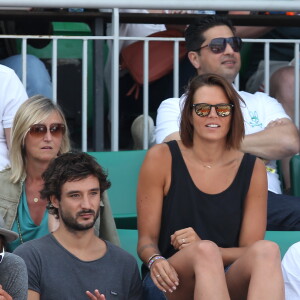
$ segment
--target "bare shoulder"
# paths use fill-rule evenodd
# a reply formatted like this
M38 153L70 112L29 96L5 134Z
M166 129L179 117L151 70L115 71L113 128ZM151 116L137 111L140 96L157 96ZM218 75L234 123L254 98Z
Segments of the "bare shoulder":
M256 158L254 167L254 171L259 172L266 173L266 168L265 164L262 159L261 159L257 157Z
M164 169L166 171L170 168L171 164L171 154L169 148L167 144L163 143L164 144L159 144L155 145L148 150L146 156L142 165L141 171L150 172L150 173L155 172L157 173L157 169L158 170L162 171L159 173L163 173Z
M159 161L163 160L169 157L170 157L170 151L168 145L165 143L161 143L163 144L159 144L155 145L148 150L146 155L146 159L149 159Z

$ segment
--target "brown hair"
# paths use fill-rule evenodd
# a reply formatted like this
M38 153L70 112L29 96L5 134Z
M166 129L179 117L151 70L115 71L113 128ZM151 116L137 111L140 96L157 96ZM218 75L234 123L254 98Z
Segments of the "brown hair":
M240 107L240 101L244 102L240 95L235 91L234 87L230 84L222 77L217 74L207 74L199 75L192 79L189 84L186 91L186 97L184 105L182 112L180 126L180 134L183 144L187 147L193 146L193 142L194 126L192 120L193 106L194 95L198 89L204 86L218 86L223 89L230 103L234 105L231 120L230 128L227 137L227 148L239 149L242 140L245 134L244 123L243 116Z

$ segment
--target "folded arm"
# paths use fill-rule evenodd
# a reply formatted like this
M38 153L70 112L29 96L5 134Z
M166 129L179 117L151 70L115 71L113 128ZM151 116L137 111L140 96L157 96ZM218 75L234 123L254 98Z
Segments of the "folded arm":
M296 127L292 122L292 121L286 118L284 118L269 123L267 127L263 130L259 132L252 134L246 135L242 143L241 148L242 152L247 152L262 158L269 160L278 160L287 157L291 156L299 152L300 143L299 142L299 134Z

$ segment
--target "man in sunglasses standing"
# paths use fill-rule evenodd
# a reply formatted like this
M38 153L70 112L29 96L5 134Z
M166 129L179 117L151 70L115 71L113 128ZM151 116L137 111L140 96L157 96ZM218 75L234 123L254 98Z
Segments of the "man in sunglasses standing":
M299 150L299 138L297 129L276 99L270 97L263 93L250 94L239 90L239 94L245 102L241 107L244 119L246 135L241 146L241 150L255 155L261 158L265 161L268 177L268 230L300 230L300 199L295 197L281 194L281 188L279 179L276 169L276 161L296 154ZM197 70L198 74L213 73L223 76L228 82L233 83L241 67L241 61L240 52L242 44L241 39L234 35L234 28L228 19L217 15L211 15L200 19L188 27L185 34L186 44L190 61ZM180 138L179 131L179 124L181 111L185 98L185 94L180 98L171 98L162 102L158 110L156 126L156 142L160 143Z

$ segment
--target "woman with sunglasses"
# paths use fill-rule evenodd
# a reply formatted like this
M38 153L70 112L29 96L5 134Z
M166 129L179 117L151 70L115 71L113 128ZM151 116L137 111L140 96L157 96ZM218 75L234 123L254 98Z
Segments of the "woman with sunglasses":
M5 250L7 242L10 242L18 238L18 234L12 231L6 229L2 216L0 216L0 300L27 300L28 282L27 270L26 265L22 258L14 254L6 252Z
M137 250L143 263L143 268L145 299L166 299L175 300L183 299L220 300L249 299L284 300L284 293L279 248L275 243L263 240L266 226L267 192L267 183L265 167L262 161L249 154L245 154L239 151L240 144L244 134L244 125L239 103L241 99L232 86L222 77L212 74L196 76L190 83L187 91L180 126L181 141L173 141L155 146L148 151L140 173L137 196L139 241Z
M56 229L58 222L53 216L49 215L46 209L47 201L41 198L40 194L43 184L42 174L47 168L51 160L61 154L70 150L69 134L65 118L63 113L59 106L49 99L41 95L37 95L26 100L20 107L15 116L12 128L12 134L10 154L11 168L7 169L0 173L0 183L1 187L0 202L0 213L3 217L7 226L19 235L18 239L8 244L8 250L12 251L21 244L29 240L41 237ZM96 234L118 245L119 241L107 197L103 196L103 206L105 206L100 223L100 219L98 219L95 227Z
M29 98L21 105L15 115L12 127L10 157L11 167L1 172L0 173L0 182L2 187L0 198L0 213L3 217L7 226L19 235L18 239L8 244L8 250L13 251L17 246L26 241L46 235L51 230L48 225L56 223L54 218L48 218L48 214L46 208L47 201L41 199L39 191L42 189L43 181L41 176L48 166L49 162L58 155L70 150L70 146L69 135L65 118L62 111L53 101L40 95Z

